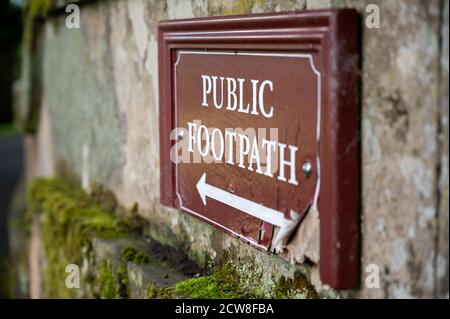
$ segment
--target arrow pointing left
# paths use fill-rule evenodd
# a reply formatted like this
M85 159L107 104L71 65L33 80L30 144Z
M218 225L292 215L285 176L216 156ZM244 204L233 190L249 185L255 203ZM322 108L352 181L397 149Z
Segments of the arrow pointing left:
M199 180L196 185L198 191L204 205L207 206L206 199L208 197L255 217L276 226L280 227L277 235L274 241L275 245L281 240L287 237L297 226L301 219L301 215L291 210L291 215L292 219L287 219L284 217L284 213L262 205L236 195L209 184L206 181L206 173L204 173Z

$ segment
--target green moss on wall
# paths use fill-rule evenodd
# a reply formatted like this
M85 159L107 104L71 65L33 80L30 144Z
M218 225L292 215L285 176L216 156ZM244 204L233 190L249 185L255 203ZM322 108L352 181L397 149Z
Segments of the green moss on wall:
M47 297L61 298L82 297L113 298L128 298L130 294L130 280L127 267L129 262L144 264L156 261L135 245L123 247L117 260L96 259L92 247L92 238L97 237L110 239L121 238L129 238L134 236L130 224L104 209L101 204L78 188L61 179L36 179L31 184L28 191L28 219L31 220L32 214L39 214L41 223L41 233L45 253L44 282L44 292ZM282 277L277 279L264 271L250 260L233 260L227 253L220 264L215 266L208 275L188 279L171 286L158 286L157 283L149 284L146 290L146 297L151 298L270 298L317 298L317 293L302 273L298 272L291 278ZM88 265L89 271L82 275L82 287L91 286L92 292L67 288L64 283L67 275L65 271L67 264ZM160 262L162 268L170 266Z
M212 15L229 15L248 14L252 13L252 9L256 6L263 8L267 6L267 3L263 0L238 0L234 1L224 1L216 3L214 6L211 6L209 14Z
M153 283L148 285L146 292L146 297L151 299L160 298L160 299L175 298L206 299L219 299L223 298L227 299L236 298L256 298L257 296L248 291L242 290L239 284L239 277L232 267L228 259L213 269L210 275L197 277L184 280L173 286L158 286Z
M238 0L240 1L228 2L224 13L228 15L237 14L244 14L251 13L251 10L254 5L255 1L253 0Z
M318 294L310 283L306 279L304 275L297 271L293 278L289 278L281 277L275 286L274 293L274 297L278 299L307 299L318 298Z
M150 260L149 256L141 252L140 252L136 254L135 258L135 262L138 264L145 264L149 262Z
M116 280L114 275L110 264L107 260L103 260L98 271L98 276L96 282L99 288L99 298L113 299L117 297L117 289Z
M129 296L129 279L127 270L127 266L126 262L122 262L119 267L117 274L117 284L118 282L117 292L118 296L122 298L128 298Z
M64 285L66 276L65 269L68 264L82 265L83 259L88 257L91 250L91 241L94 236L111 239L130 236L130 227L128 223L101 208L85 193L80 189L71 185L61 179L36 179L30 185L27 196L28 208L27 218L31 222L31 215L37 213L41 215L42 235L46 261L44 271L44 290L47 297L66 298L75 296L75 290L69 289ZM108 291L108 296L112 296L109 291L102 288L102 293ZM106 269L102 266L101 271Z
M38 16L43 17L45 17L51 8L53 4L53 0L30 0L28 1L27 2L27 8L30 15L34 17Z
M233 291L233 286L226 284L223 286L221 282L215 280L214 276L207 276L203 277L189 279L180 283L175 286L175 291L180 294L193 299L207 299L238 298L241 296Z
M118 286L117 291L118 296L122 298L128 298L130 294L129 287L129 278L127 268L127 262L133 262L137 264L144 264L149 263L150 257L144 253L139 251L133 246L128 246L122 249L121 259L119 267L117 274L117 282Z
M296 272L293 278L288 278L282 277L276 281L273 277L271 281L263 277L258 269L240 264L232 261L229 257L225 257L221 264L214 269L212 275L189 279L179 283L175 287L175 292L180 296L196 299L197 298L203 299L242 298L296 298L305 299L319 297L313 287L300 272Z
M122 252L122 257L125 262L130 262L134 260L137 253L137 250L132 246L128 246L124 248Z
M159 291L158 287L154 284L152 283L147 286L146 293L146 297L149 299L156 299L158 296L158 291Z
M175 288L174 286L164 286L160 287L155 284L152 283L147 286L146 293L146 298L151 299L173 299L180 298L180 296L176 293Z
M199 277L186 280L176 285L175 290L179 295L194 299L201 298L199 299L244 298L258 298L262 297L255 288L248 289L241 284L242 280L241 273L239 273L237 268L228 257L225 257L221 264L215 267L210 276Z

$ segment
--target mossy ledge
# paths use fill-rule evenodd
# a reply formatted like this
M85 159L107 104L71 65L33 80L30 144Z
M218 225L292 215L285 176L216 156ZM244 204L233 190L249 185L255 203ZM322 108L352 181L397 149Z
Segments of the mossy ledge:
M28 191L28 224L34 219L30 217L37 214L40 225L44 251L43 274L44 297L57 298L129 298L132 276L128 277L130 264L146 267L164 269L188 268L189 270L180 273L180 280L168 285L150 281L144 283L142 297L147 298L286 298L317 298L317 293L302 273L296 272L292 278L276 278L265 273L251 262L233 259L231 255L225 254L220 263L210 269L207 275L200 276L194 268L186 266L189 261L184 261L176 254L170 258L170 253L161 254L169 248L143 240L140 233L129 220L122 219L107 209L105 205L63 179L53 178L40 178L31 182ZM140 244L122 245L116 254L100 257L94 248L95 237L108 242L132 242L136 239ZM81 269L81 289L68 289L65 285L67 264L78 264ZM175 267L171 267L169 259L176 259Z
M262 278L259 276L257 271L246 272L242 272L238 263L232 261L229 257L225 257L221 263L214 268L208 276L199 276L182 281L172 286L159 287L153 284L148 285L146 293L148 298L179 298L202 299L258 299L269 298L290 299L294 298L301 299L319 298L316 292L301 272L296 272L292 278L281 277L278 281L273 280L271 285L266 289L262 288L266 285L261 283Z
M94 236L110 239L133 236L131 224L102 209L96 202L80 189L71 185L62 179L50 179L40 178L32 181L29 187L27 195L28 208L27 219L31 224L32 214L39 214L41 227L42 238L45 256L43 284L45 296L61 298L70 297L76 297L77 290L67 289L65 285L66 274L65 269L68 264L82 265L93 258L91 241ZM102 265L98 271L102 274L108 266ZM95 277L87 276L83 280L92 281ZM104 278L100 278L101 282L105 282ZM104 296L110 297L111 293Z
M288 278L282 277L277 280L274 278L269 279L254 267L244 267L238 262L232 260L227 254L220 264L215 267L210 275L189 279L179 283L173 288L175 295L196 299L217 299L246 298L250 299L277 298L283 299L290 298L308 299L313 298L319 298L312 285L307 281L305 276L297 270L292 278Z

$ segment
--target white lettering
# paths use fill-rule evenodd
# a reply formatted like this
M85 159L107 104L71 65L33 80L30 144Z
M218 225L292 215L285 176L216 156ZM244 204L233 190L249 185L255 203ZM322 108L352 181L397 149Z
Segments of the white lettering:
M208 106L207 99L207 95L211 93L211 79L210 77L206 75L202 75L203 83L203 99L202 106Z
M285 154L286 144L282 143L278 143L280 156L280 159L279 163L280 163L278 180L285 181L286 181L285 172L285 165L289 166L290 168L290 177L288 182L291 184L298 185L298 182L296 178L296 156L297 147L295 146L290 145L288 146L290 151L290 160L288 161L285 160Z

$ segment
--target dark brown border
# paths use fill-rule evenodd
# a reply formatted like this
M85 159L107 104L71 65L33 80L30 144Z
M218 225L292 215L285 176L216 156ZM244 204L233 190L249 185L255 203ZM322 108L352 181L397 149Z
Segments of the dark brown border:
M322 76L322 101L320 154L321 162L321 190L319 196L320 228L320 277L323 282L337 289L348 289L357 287L359 280L359 145L359 63L360 59L359 24L359 17L356 11L351 9L336 9L282 13L161 21L158 26L159 60L160 145L161 185L161 203L167 206L176 207L174 164L170 160L170 150L173 144L169 137L174 125L173 66L176 49L213 49L275 51L316 52L320 57L319 66Z

